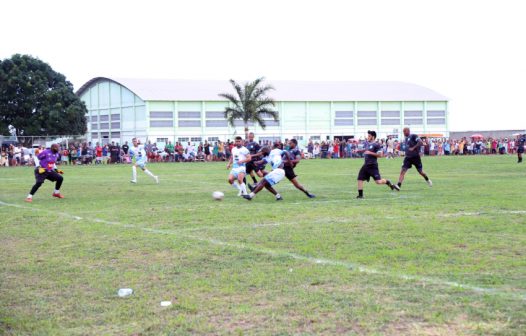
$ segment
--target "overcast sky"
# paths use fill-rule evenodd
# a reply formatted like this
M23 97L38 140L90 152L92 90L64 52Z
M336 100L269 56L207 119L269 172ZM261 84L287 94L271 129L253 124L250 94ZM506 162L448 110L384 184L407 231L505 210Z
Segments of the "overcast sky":
M0 24L0 58L5 59L16 53L35 55L66 76L77 88L95 76L141 78L218 79L253 79L262 75L269 79L312 80L390 80L410 82L428 87L450 98L450 130L526 129L526 37L525 1L481 1L442 0L438 1L409 0L345 1L236 0L140 1L61 1L27 0L3 2Z

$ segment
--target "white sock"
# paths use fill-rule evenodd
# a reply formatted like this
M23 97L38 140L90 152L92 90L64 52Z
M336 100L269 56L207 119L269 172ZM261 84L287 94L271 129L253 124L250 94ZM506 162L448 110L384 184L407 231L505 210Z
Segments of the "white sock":
M242 183L240 186L240 190L242 191L243 195L246 195L247 193L247 191L245 183Z
M147 169L145 169L144 172L148 175L153 178L155 178L155 176Z
M57 191L55 188L54 193L56 194L60 193L58 189Z
M281 196L278 192L275 196L277 198L281 198Z
M28 194L27 198L32 199L33 195L29 194Z
M137 170L135 166L132 166L132 180L135 181L136 181L137 177Z
M234 181L232 185L234 188L240 191L241 191L240 187L238 183L238 181Z

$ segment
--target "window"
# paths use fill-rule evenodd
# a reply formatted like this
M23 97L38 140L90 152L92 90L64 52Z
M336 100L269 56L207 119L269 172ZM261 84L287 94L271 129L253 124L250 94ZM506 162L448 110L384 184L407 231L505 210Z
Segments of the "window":
M354 124L354 111L335 111L335 120L334 125L337 126L353 126Z
M434 125L445 125L446 123L446 122L445 118L428 118L427 120L427 124Z
M151 112L150 113L150 118L153 119L173 119L173 112L167 111L153 111Z
M411 110L409 111L405 111L404 116L405 117L422 117L422 111L415 111Z
M173 120L150 120L150 127L173 127Z
M386 119L382 118L381 120L381 124L384 125L400 125L400 119L398 118L390 118Z
M271 120L264 120L266 126L279 126L279 121Z
M337 126L353 126L354 124L354 119L335 119L335 121L334 125Z
M206 114L206 118L209 119L224 119L224 112L211 111L207 111Z
M354 112L352 111L335 111L335 118L353 118L354 116Z
M376 111L358 111L358 117L361 118L376 118L377 114Z
M384 118L400 118L400 111L382 111L381 113L381 117Z
M111 114L111 121L120 121L120 114Z
M237 127L244 127L244 121L242 120L235 120L234 122L234 126ZM248 126L252 126L255 124L252 122L248 122Z
M427 112L427 117L445 117L445 111L430 110L428 111Z
M226 127L228 126L228 122L225 120L206 120L206 127Z
M115 139L115 138L120 139L120 132L111 132L111 137Z
M91 129L94 130L98 130L98 124L96 123L92 123L91 125Z
M93 115L92 117L91 115L91 122L97 122L98 120L98 116L97 115Z
M178 112L178 118L181 119L200 119L201 117L201 112Z
M120 129L120 122L112 122L111 125L111 129Z
M157 138L156 141L158 143L168 143L168 138Z
M211 142L215 142L219 141L219 137L208 137L208 141Z
M187 137L180 137L179 139L178 137L178 142L188 142L189 140L189 138Z
M377 124L377 120L375 119L358 119L358 125L375 125Z
M109 129L109 123L105 122L107 123L100 123L100 128L101 130L105 130Z
M299 140L303 140L303 136L293 136L293 139Z
M279 118L278 120L274 120L274 119L270 114L266 113L264 113L263 115L262 113L262 118L264 121L266 126L279 126ZM279 113L278 111L274 111L277 113L278 119L279 117Z
M405 118L404 120L404 124L407 125L422 125L423 123L423 119L421 118Z
M319 141L321 138L321 136L312 136L311 135L310 140L316 141Z
M100 121L109 121L109 116L107 115L101 115L100 117Z
M201 127L201 121L199 120L179 120L178 122L178 126L181 127Z
M98 139L98 133L96 132L92 132L91 135L92 138L94 139Z
M190 141L195 142L200 142L202 141L202 137L191 137Z

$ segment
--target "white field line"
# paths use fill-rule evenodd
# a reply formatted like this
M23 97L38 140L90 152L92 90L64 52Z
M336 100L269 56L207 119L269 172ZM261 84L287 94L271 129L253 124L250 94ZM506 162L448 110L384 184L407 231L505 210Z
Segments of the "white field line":
M36 208L14 204L6 203L0 200L0 205L40 212L45 212L62 216L77 220L83 220L119 227L139 230L143 232L166 235L175 235L186 238L208 243L213 245L230 247L242 250L249 250L254 252L268 255L274 257L286 257L297 260L319 265L325 265L342 267L368 274L388 276L404 280L419 282L441 286L454 287L472 291L476 293L508 296L517 299L526 300L526 294L509 292L493 288L480 287L462 283L422 276L404 274L371 268L349 262L306 256L290 252L275 250L238 243L232 243L210 238L206 238L190 235L180 234L183 232L176 230L171 230L147 228L133 224L128 224L100 219L94 218L84 218L63 212L57 212Z

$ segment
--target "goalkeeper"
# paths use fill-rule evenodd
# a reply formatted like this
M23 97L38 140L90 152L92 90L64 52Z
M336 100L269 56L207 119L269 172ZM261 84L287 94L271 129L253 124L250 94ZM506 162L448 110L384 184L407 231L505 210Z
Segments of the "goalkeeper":
M58 198L64 198L59 191L63 181L63 176L62 178L63 171L56 168L56 163L59 158L59 144L53 144L50 148L45 150L38 154L39 165L35 169L35 176L36 182L32 188L26 199L26 202L32 202L33 196L44 182L46 179L52 181L56 182L54 191L52 196Z

